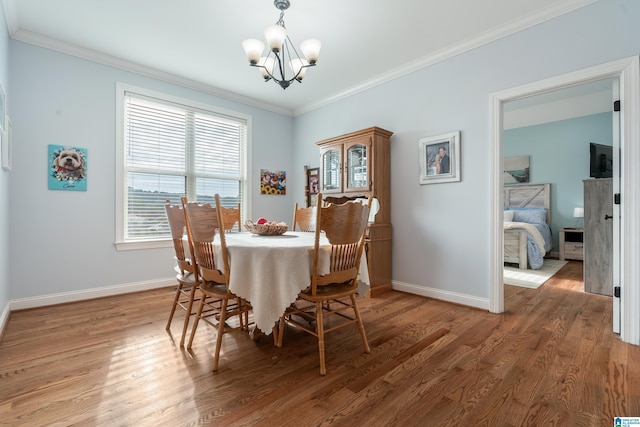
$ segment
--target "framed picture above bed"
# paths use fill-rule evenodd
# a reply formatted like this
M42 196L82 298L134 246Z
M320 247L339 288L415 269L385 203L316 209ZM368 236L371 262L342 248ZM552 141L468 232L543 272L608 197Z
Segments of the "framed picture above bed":
M504 167L503 178L505 184L526 183L530 182L530 156L517 156L513 157L504 157Z
M420 184L428 184L460 181L460 131L456 131L448 133L419 139L420 173Z

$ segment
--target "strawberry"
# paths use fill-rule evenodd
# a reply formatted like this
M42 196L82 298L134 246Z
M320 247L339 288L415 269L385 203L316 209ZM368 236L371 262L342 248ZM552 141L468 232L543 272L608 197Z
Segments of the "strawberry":
M260 225L265 224L269 221L266 218L262 217L260 218L255 222Z

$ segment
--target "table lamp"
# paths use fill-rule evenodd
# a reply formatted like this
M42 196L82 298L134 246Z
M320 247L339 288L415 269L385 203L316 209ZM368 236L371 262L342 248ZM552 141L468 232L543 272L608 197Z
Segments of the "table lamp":
M576 218L576 228L580 229L582 228L581 224L581 220L584 216L584 208L580 207L575 207L574 210L573 217Z

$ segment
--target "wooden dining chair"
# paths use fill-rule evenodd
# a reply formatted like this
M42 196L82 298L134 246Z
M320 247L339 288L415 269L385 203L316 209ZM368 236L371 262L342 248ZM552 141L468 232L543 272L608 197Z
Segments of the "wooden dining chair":
M301 208L298 207L298 203L295 204L294 213L292 227L292 231L296 231L311 232L315 231L315 217L316 211L315 207Z
M223 223L220 207L220 199L217 193L215 199L216 207L206 204L201 204L183 201L187 220L187 231L191 239L200 282L199 288L202 293L199 306L196 314L187 348L191 350L196 330L201 319L217 329L216 343L214 356L213 371L217 371L222 340L225 329L225 321L232 316L238 316L240 330L248 330L247 320L249 307L247 303L230 291L229 286L230 267ZM219 266L216 262L215 255L216 248L213 241L218 234L222 261ZM202 315L206 305L215 311L215 315ZM207 303L205 297L211 298L216 303Z
M356 295L358 288L358 275L369 211L370 199L368 205L356 203L332 204L325 207L318 207L316 211L316 224L312 271L310 279L310 286L298 295L298 300L290 306L280 320L278 339L278 347L282 346L285 324L289 324L317 337L318 343L321 375L326 375L325 358L325 334L352 324L356 324L361 336L366 353L370 353L370 349L357 303ZM319 269L320 251L329 251L329 271L325 273ZM320 241L323 232L331 247L321 246ZM325 323L330 318L334 321Z
M165 201L165 210L170 229L175 252L176 268L176 276L178 283L169 317L166 326L166 330L169 330L177 307L181 308L186 312L181 337L180 346L183 346L191 315L196 314L193 311L193 305L197 288L199 283L197 270L195 260L189 257L188 254L193 254L192 250L185 249L186 223L186 218L182 205L172 205L169 199Z
M218 207L220 208L222 218L222 222L224 225L224 230L228 232L232 231L237 223L237 230L242 232L241 216L240 205L238 202L237 208L226 208L222 206Z

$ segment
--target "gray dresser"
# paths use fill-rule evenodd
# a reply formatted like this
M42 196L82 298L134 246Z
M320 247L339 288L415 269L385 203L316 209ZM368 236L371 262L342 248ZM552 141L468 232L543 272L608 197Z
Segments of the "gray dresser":
M613 292L613 222L612 218L613 210L613 190L611 178L602 178L584 180L584 284L586 292L612 296Z

